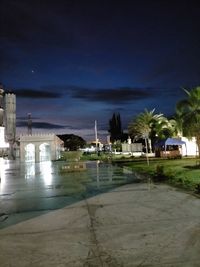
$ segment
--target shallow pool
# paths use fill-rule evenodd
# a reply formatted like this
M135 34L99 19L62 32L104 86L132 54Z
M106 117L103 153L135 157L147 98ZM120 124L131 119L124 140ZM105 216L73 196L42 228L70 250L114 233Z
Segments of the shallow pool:
M102 163L98 161L94 162L85 162L86 170L70 172L61 170L66 163L62 162L55 162L27 163L22 164L16 161L11 161L1 160L0 173L1 177L0 188L0 228L3 228L9 225L43 214L52 210L58 209L81 200L112 189L115 187L134 181L134 175L123 171L121 167L107 163Z

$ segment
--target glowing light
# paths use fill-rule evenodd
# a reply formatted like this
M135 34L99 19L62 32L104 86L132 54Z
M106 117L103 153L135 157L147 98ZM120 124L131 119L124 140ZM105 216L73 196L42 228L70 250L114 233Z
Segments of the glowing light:
M50 161L43 161L45 162L40 162L40 169L41 177L43 178L44 182L46 185L50 185L52 182L52 162Z
M9 146L9 144L5 142L5 127L0 127L0 148L8 148Z
M26 167L25 171L26 170L25 174L25 178L27 179L31 178L35 176L35 162L26 162L25 169Z
M6 182L5 175L5 170L9 168L9 162L6 160L0 157L0 185L1 189L5 187Z

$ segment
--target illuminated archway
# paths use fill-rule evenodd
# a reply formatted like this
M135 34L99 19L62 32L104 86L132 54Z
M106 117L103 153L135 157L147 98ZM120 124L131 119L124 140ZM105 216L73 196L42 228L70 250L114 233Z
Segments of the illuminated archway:
M29 144L25 146L25 160L26 162L35 161L35 145L31 144Z
M50 161L51 159L51 154L50 145L48 143L44 143L40 145L39 148L39 161Z

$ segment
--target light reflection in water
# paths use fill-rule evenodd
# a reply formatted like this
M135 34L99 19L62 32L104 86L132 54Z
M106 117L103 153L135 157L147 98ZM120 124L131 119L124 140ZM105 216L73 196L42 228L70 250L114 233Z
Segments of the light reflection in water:
M9 170L9 161L2 158L0 158L0 185L2 190L5 186L6 182L5 176L5 172L8 168Z
M28 179L33 178L31 177L35 176L35 162L26 162L25 169L25 178Z
M39 165L40 169L41 177L44 181L45 185L50 185L52 182L52 162L50 161L42 161L44 162L40 162Z
M113 166L112 164L100 162L87 162L85 170L70 172L59 172L63 162L53 162L49 161L37 163L32 162L24 163L13 162L1 159L0 160L0 173L2 181L0 184L0 195L3 200L3 207L9 215L9 217L5 222L5 226L22 220L50 210L61 208L64 206L71 204L83 198L92 196L111 189L122 184L126 181L126 177L123 173L123 170L117 166ZM2 222L0 224L0 228L4 226Z
M124 180L125 178L126 177L121 177L123 176L119 173L113 173L116 171L116 167L114 167L110 164L103 163L99 160L97 160L96 163L96 182L97 188L101 188L99 187L104 186L105 182L107 185L108 183L112 184L113 182L113 177L116 176L117 180Z
M98 159L96 162L96 173L97 183L97 187L98 189L100 185L99 182L99 166L100 162Z
M50 161L44 161L42 162L37 163L33 162L26 162L25 167L25 178L30 181L35 179L36 177L36 176L41 178L44 182L45 185L50 185L52 182L52 162ZM39 166L39 170L38 168Z

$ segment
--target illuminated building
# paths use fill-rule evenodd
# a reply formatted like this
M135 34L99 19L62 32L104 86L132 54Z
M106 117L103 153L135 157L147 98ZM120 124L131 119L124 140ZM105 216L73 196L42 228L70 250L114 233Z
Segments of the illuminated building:
M28 134L21 134L18 141L21 144L17 146L16 137L16 96L12 93L8 93L4 94L3 88L0 84L0 157L8 157L8 159L15 159L19 156L21 161L30 161L37 162L55 160L60 158L60 153L63 149L63 141L54 134L32 134L32 129L31 116L29 113L28 130ZM19 154L18 156L17 151Z

